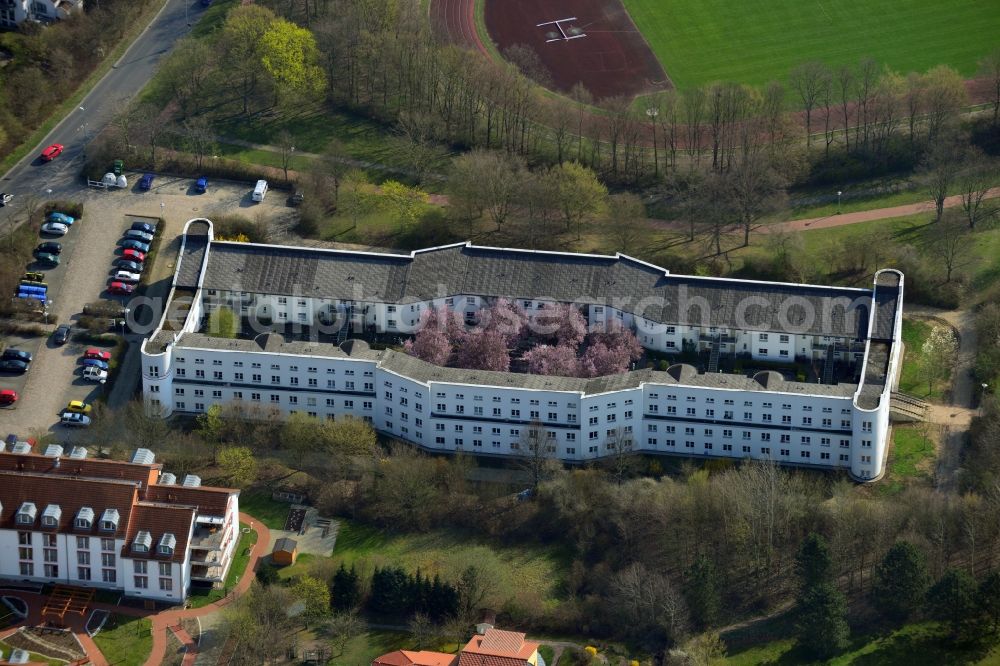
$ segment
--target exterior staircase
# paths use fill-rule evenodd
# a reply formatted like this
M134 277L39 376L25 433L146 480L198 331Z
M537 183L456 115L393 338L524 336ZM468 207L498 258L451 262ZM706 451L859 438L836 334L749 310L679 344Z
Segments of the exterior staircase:
M711 343L710 354L707 370L708 373L717 373L719 369L719 362L721 354L721 342L717 339Z
M827 347L827 350L822 375L822 384L832 384L833 382L835 365L835 350L832 344Z
M899 392L892 392L890 396L890 419L895 422L918 422L925 421L929 407L928 403L918 398Z

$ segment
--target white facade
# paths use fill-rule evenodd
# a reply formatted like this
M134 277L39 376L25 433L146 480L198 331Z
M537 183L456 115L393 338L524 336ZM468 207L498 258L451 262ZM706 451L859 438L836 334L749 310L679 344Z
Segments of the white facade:
M239 538L238 491L218 488L179 486L155 464L65 458L47 455L3 453L0 444L0 579L72 585L119 591L125 595L174 604L185 600L193 585L221 584L228 572Z
M382 333L412 333L426 308L445 306L472 314L489 303L484 297L461 293L410 303L381 303L204 289L203 282L210 251L204 254L192 307L182 325L157 331L142 347L143 392L150 410L164 415L203 412L213 405L240 405L250 418L257 409L286 414L301 412L320 418L352 416L369 420L377 430L433 451L470 453L489 456L518 456L533 437L543 442L549 454L568 463L581 463L612 455L618 442L628 441L633 452L721 458L773 460L783 464L846 470L857 480L878 479L883 472L888 431L889 396L897 369L900 349L902 274L886 270L876 275L876 289L893 289L897 294L884 309L869 308L869 330L889 331L879 369L867 356L871 341L820 335L716 328L654 322L614 307L590 304L585 310L591 325L614 317L633 327L642 346L659 351L701 350L715 343L723 350L759 361L823 360L830 351L840 360L865 360L861 384L811 384L780 379L777 373L760 373L764 377L700 374L691 366L675 366L668 372L641 370L614 377L613 381L534 378L508 373L479 373L437 368L391 351L374 352L358 340L343 349L333 344L265 341L223 340L199 334L204 311L225 303L246 317L263 314L272 321L313 325L340 312L347 320ZM516 300L529 314L550 299Z
M65 19L73 13L82 10L84 0L0 0L0 27L13 27L27 20L43 22Z

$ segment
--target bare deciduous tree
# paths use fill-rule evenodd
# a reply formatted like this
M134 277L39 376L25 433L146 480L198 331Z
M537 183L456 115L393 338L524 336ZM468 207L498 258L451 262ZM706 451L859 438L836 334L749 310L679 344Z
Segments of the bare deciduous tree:
M811 147L812 111L821 103L824 87L828 86L832 75L828 67L823 63L816 61L811 61L802 64L792 70L790 77L790 83L798 96L806 115L806 125L807 147Z

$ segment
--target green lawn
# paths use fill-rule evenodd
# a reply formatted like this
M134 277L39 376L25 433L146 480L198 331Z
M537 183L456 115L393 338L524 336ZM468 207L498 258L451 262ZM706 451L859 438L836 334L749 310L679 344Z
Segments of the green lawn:
M935 325L931 322L904 318L902 335L905 347L905 351L899 384L899 390L905 393L909 393L918 397L932 400L941 398L943 392L947 387L948 382L937 381L931 388L926 380L921 377L922 347Z
M898 424L893 428L893 446L891 450L886 477L879 487L881 493L889 495L898 492L908 485L914 483L929 483L932 479L935 450L933 441L929 437L923 426Z
M47 664L50 666L61 666L67 663L65 660L50 658L44 655L32 652L30 652L29 656L31 663L42 663ZM0 652L2 652L5 657L9 657L14 647L2 641L0 641Z
M855 63L867 55L901 72L924 71L941 63L953 66L967 77L975 73L977 60L996 47L996 36L1000 31L1000 5L982 0L910 0L904 3L897 0L773 0L753 2L733 2L729 0L623 0L626 7L674 83L682 89L720 80L762 85L770 80L786 80L790 70L806 59L817 59L834 66Z
M509 599L523 606L534 605L547 608L555 608L562 574L563 560L556 551L532 546L506 547L484 543L459 532L437 530L416 534L390 535L374 528L342 521L333 555L334 559L370 572L377 566L397 565L411 572L419 569L426 575L440 574L444 580L456 581L467 566L476 565L494 578L496 584L491 607L502 607Z
M925 202L931 200L925 190L912 189L889 194L869 195L843 199L839 208L841 213L849 213ZM793 207L776 217L778 221L805 219L832 216L838 214L838 203L826 203L823 204Z
M189 597L189 605L193 608L200 608L223 598L239 581L243 575L254 575L245 571L250 558L250 547L257 542L258 532L254 530L248 533L242 533L223 587L202 591L192 591ZM241 523L239 528L249 527Z
M944 632L937 623L925 622L908 625L892 632L855 638L845 653L828 661L812 661L795 649L794 641L789 639L777 641L732 654L724 662L729 666L744 666L775 665L800 666L825 664L829 666L870 665L940 666L946 664L953 666L964 665L995 665L1000 663L1000 651L995 647L959 647L941 640Z
M140 666L145 663L152 649L151 621L146 618L136 618L117 614L111 616L103 629L93 638L108 663L118 666Z
M283 529L291 504L272 499L270 490L255 490L242 492L239 498L240 510L264 523L270 529Z

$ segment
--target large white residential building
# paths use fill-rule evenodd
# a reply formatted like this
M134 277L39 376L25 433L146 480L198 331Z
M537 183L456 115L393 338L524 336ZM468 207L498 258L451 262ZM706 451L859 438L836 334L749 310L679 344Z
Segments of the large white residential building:
M848 471L856 480L874 480L883 472L889 426L890 395L900 359L903 275L894 269L877 272L872 290L683 276L623 255L604 256L479 247L465 243L402 254L380 254L213 241L210 221L192 219L186 228L172 290L162 323L142 347L143 390L149 409L164 415L202 412L214 404L233 404L247 411L304 412L323 418L351 415L369 420L381 432L431 450L501 456L519 456L534 437L543 442L547 452L568 463L582 463L611 455L625 441L635 452L703 457L769 459L780 463ZM415 333L427 308L448 307L475 323L477 311L501 297L514 301L531 314L547 303L574 303L594 327L614 318L633 330L645 349L676 358L666 370L638 369L623 374L587 379L443 368L393 350L375 350L355 335ZM279 331L233 340L203 334L208 313L223 304L241 315L244 331L261 327Z
M75 12L82 11L83 5L83 0L0 0L0 27L13 27L25 21L48 22L67 18Z
M76 446L67 456L58 445L52 445L41 455L23 451L23 442L11 453L0 443L0 578L108 589L161 602L178 603L186 598L192 586L220 586L226 578L239 537L238 490L201 486L199 478L189 475L179 483L173 474L165 473L148 450L138 449L131 463L88 458L86 450Z

